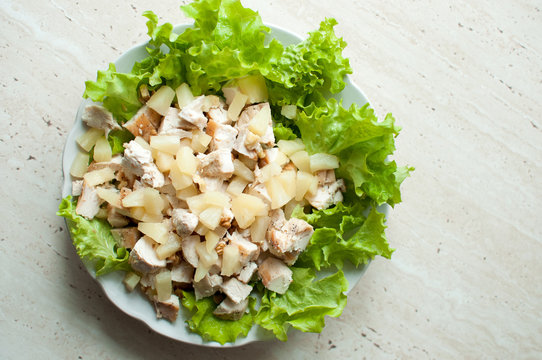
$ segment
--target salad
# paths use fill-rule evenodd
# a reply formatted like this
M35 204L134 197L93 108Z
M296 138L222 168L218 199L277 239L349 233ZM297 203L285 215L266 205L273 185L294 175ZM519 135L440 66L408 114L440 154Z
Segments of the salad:
M97 81L87 81L84 96L94 102L85 108L81 119L89 128L77 141L81 150L71 166L72 194L62 200L57 214L66 218L78 255L94 263L96 276L122 270L127 291L138 289L154 305L157 317L174 322L182 305L192 313L186 325L207 341L233 342L256 325L273 332L278 339L286 341L289 327L308 332L322 331L325 316L339 317L346 304L348 283L342 271L345 261L361 267L377 255L390 258L392 253L385 235L385 216L376 209L384 203L393 206L401 201L400 185L414 168L399 166L388 158L395 151L394 140L400 130L390 113L380 122L368 104L345 107L330 94L339 94L345 86L344 76L352 72L348 60L341 55L346 43L334 34L335 19L327 19L302 42L285 47L275 39L267 41L268 30L257 13L243 7L238 0L201 0L180 7L194 21L194 26L177 35L170 23L160 24L155 13L145 12L149 37L148 57L134 65L130 73L118 73L113 63L104 71L98 71ZM325 268L331 275L319 279L317 272Z

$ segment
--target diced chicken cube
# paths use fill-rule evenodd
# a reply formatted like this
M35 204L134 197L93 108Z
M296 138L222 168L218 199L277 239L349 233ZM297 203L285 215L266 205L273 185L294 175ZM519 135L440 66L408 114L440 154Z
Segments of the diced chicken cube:
M179 264L175 265L171 268L171 278L172 282L181 285L189 284L193 282L192 281L194 276L194 269L191 265L184 261L181 261Z
M132 268L136 271L145 274L154 272L158 271L166 266L166 260L159 259L153 247L154 242L151 238L144 236L138 240L133 248L130 253L129 262Z
M241 282L235 278L231 278L222 284L220 288L223 293L227 295L229 299L231 299L234 303L238 304L247 298L252 290L252 286L245 284Z
M159 188L165 185L165 180L164 176L153 162L151 151L144 148L138 143L133 140L124 145L125 149L122 164L127 170L137 176L141 176L141 181L155 188Z
M217 317L226 320L230 320L235 321L241 319L245 313L247 309L248 305L248 298L239 302L240 303L234 303L230 298L225 298L216 308L213 313Z
M193 235L191 236L187 236L182 239L182 250L183 256L188 263L196 269L198 265L198 255L196 250L196 246L200 243L200 237L197 235Z
M127 227L123 228L115 228L111 229L111 233L115 239L115 240L120 247L123 247L128 249L132 249L140 238L141 234L137 228L138 227Z
M177 318L180 306L179 298L175 295L172 294L168 300L162 301L158 301L157 297L154 298L154 304L156 312L157 319L163 318L168 320L173 323Z
M224 182L224 179L219 178L215 177L206 177L202 176L197 172L193 177L193 182L197 184L200 192L204 193L214 191L224 192L227 186Z
M182 120L190 123L201 130L203 130L207 124L208 119L203 112L203 108L206 104L205 96L202 95L196 98L190 103L182 108L179 115Z
M215 177L224 179L228 179L232 176L234 169L231 152L225 149L220 149L212 152L207 155L203 156L198 171L201 176L206 177Z
M175 107L171 107L168 112L164 117L158 129L158 135L166 134L175 135L179 135L183 138L189 138L193 135L191 132L186 130L192 130L196 128L195 125L182 119L179 114L179 110Z
M252 278L258 267L256 263L251 261L246 265L244 266L237 276L238 280L244 283L248 283Z
M237 137L235 141L233 149L238 153L247 157L253 160L257 160L258 156L258 151L249 149L246 145L247 141L247 136L249 136L249 124L253 117L266 105L262 104L258 104L247 107L241 114L238 121L236 122L235 127L238 131Z
M72 196L80 196L82 191L83 185L83 180L74 180L72 183Z
M157 130L156 130L160 123L161 115L156 112L147 106L145 104L130 120L122 125L127 129L135 136L140 136L148 142L151 136L157 135Z
M117 228L121 228L127 226L129 223L129 219L125 216L130 213L125 210L120 209L108 203L107 208L107 220L112 227Z
M193 233L194 230L198 224L198 218L196 215L185 209L174 209L171 215L171 219L176 230L178 235L184 238L185 237Z
M258 257L259 253L259 249L257 245L251 242L241 235L239 232L235 231L230 235L228 237L230 241L230 245L235 245L239 249L240 257L240 263L243 265L247 264L250 261L254 260ZM251 236L249 232L247 236Z
M284 213L282 209L277 209L273 210L269 213L270 221L266 237L269 241L272 231L276 230L280 230L282 227L286 222L285 214Z
M262 282L265 287L270 290L280 294L284 294L287 290L289 286L292 281L292 271L282 261L272 257L269 257L260 264L259 269L259 274L262 279Z
M323 185L328 184L334 183L336 181L335 172L332 168L331 170L321 170L316 172L315 175L317 177L318 183Z
M195 294L196 300L198 300L212 295L221 288L221 286L223 283L223 278L219 275L216 274L212 275L207 274L199 281L193 283Z
M271 235L271 245L277 250L282 253L291 252L302 252L306 247L314 231L312 226L305 221L297 218L291 218L278 230L274 230Z
M209 120L213 121L216 123L225 125L229 125L233 122L229 119L227 115L227 111L222 108L218 107L220 108L211 108L208 113L208 116Z
M99 212L102 199L98 195L97 191L94 187L88 186L84 180L83 182L81 194L78 200L76 208L76 213L88 219L93 219L95 215Z
M339 179L332 183L320 184L314 194L307 193L305 197L309 202L312 206L319 210L325 209L343 200L342 192L346 191L345 184L343 179Z
M105 131L106 138L111 130L117 130L122 128L119 125L114 119L112 113L106 109L102 106L98 105L90 105L86 106L82 115L82 121L90 127L106 130Z
M213 121L209 121L206 129L206 133L212 137L209 148L212 151L220 149L224 149L230 152L232 151L238 131L233 127L229 125L221 124Z
M272 200L267 189L265 185L261 183L257 183L249 186L248 193L257 197L258 197L263 200L266 204L270 206L272 202Z

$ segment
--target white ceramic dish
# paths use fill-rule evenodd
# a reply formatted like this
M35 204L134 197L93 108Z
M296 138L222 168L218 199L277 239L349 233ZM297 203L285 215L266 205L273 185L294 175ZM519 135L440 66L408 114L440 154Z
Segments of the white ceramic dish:
M137 291L130 293L126 291L122 283L123 273L117 272L100 277L96 279L103 289L108 298L120 309L127 314L146 323L149 327L158 333L179 341L199 345L213 347L234 347L244 345L256 341L262 341L275 338L271 333L255 325L246 337L238 338L236 342L223 345L216 342L205 341L197 334L190 331L184 321L190 316L183 307L176 322L172 323L162 319L157 319L154 308L144 295ZM78 110L74 126L68 135L63 156L63 168L64 180L62 192L63 197L71 195L71 178L69 174L70 167L78 150L78 146L75 140L86 130L81 120L82 111L91 100L84 100ZM122 55L115 63L117 70L121 72L130 72L134 63L141 60L147 56L145 43L132 48ZM345 88L341 94L344 105L348 106L352 103L364 104L368 101L362 91L347 78ZM285 45L293 44L303 40L299 36L279 27L268 24L272 37L276 38ZM347 262L343 270L349 283L349 291L355 286L365 271L366 267L356 269ZM180 33L191 25L179 25L175 27L175 32ZM96 278L92 265L84 264L92 277ZM379 210L387 213L387 206ZM322 272L320 276L326 275Z

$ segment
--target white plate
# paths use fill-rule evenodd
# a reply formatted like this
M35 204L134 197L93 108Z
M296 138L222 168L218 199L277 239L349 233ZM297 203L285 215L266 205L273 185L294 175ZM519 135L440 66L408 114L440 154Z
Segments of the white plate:
M158 333L179 341L199 345L213 347L236 347L256 341L262 341L274 338L271 333L255 325L246 337L237 339L234 343L228 343L221 345L216 342L205 341L197 334L190 331L184 322L189 316L188 312L183 308L176 322L172 323L163 319L156 319L154 307L139 291L128 293L122 283L123 273L115 272L96 279L103 289L108 298L120 309L127 314L146 323L149 327ZM85 130L81 117L84 107L92 101L84 99L78 110L74 126L68 135L63 156L63 166L64 182L61 196L65 197L71 194L71 178L69 173L70 167L78 151L76 140ZM141 60L148 55L145 49L147 42L132 48L122 55L115 63L118 72L130 72L134 63ZM344 106L348 106L354 102L361 105L369 101L359 88L347 77L345 89L341 93ZM279 27L267 24L271 31L271 36L277 39L285 45L297 43L303 39L299 36ZM349 283L349 291L355 286L363 274L367 266L358 269L346 262L343 270ZM175 27L175 32L180 33L191 25L179 25ZM89 264L84 263L92 277L96 278L93 267ZM383 207L380 211L387 214L387 207Z

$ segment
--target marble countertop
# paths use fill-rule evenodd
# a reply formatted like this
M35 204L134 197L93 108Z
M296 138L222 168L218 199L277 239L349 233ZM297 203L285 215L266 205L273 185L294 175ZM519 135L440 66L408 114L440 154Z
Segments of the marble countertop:
M187 22L178 9L180 1L116 1L4 0L0 3L1 34L0 39L0 121L5 132L0 135L1 193L0 278L0 359L60 358L65 359L171 358L218 359L226 358L295 359L371 359L542 358L542 260L542 117L542 4L534 0L490 2L484 1L399 1L299 0L294 2L245 0L244 4L260 12L264 20L301 34L314 29L324 17L334 17L340 22L336 30L349 44L345 52L354 70L353 79L365 92L379 116L391 111L404 128L397 140L397 161L417 167L402 188L404 201L390 213L387 235L395 251L392 260L376 259L353 291L342 317L329 320L322 334L292 332L288 342L257 343L233 349L208 349L179 343L152 332L144 324L121 313L107 298L82 266L70 242L63 220L55 215L61 192L61 152L81 99L84 83L127 49L147 38L143 11L151 8L164 20L174 23Z

